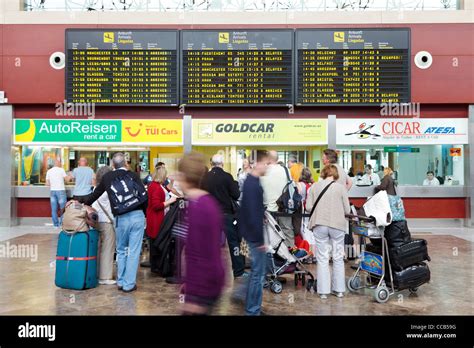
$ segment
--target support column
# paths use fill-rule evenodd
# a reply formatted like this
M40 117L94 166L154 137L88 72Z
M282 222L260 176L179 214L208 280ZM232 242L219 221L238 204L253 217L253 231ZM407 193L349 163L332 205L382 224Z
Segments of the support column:
M4 156L0 162L0 226L9 228L16 219L15 201L13 188L14 154L12 150L13 124L13 109L11 105L0 105L0 153Z
M465 184L467 189L466 220L465 226L470 227L474 227L474 105L470 105L469 108L468 133L469 144L465 148L464 164L465 170Z
M184 153L190 153L192 150L192 116L190 115L184 115L183 118L183 145Z
M328 115L328 148L332 149L336 149L336 138L337 134L336 127L336 115Z

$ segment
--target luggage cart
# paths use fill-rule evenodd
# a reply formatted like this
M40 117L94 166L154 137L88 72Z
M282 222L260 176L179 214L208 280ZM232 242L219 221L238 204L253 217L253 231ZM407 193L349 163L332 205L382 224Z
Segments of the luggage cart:
M349 221L351 232L356 235L360 236L361 246L365 246L360 256L359 266L355 272L347 281L347 286L350 292L356 292L361 289L368 288L374 290L374 297L377 302L382 303L387 302L390 297L395 294L392 269L390 263L390 257L388 248L388 244L384 236L384 228L375 226L375 219L371 217L367 217L353 214L347 214L346 217ZM382 255L366 251L365 245L368 238L373 239L381 239L382 245ZM389 286L385 283L386 269L388 269L390 279ZM364 285L361 280L361 275L364 271L368 275ZM375 231L376 228L378 230L378 234L369 235L371 231ZM385 264L387 259L388 265Z

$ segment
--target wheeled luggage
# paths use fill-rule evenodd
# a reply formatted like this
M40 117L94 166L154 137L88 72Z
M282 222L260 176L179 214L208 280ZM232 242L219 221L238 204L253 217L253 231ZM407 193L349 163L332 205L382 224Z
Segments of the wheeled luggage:
M57 250L55 282L56 286L67 289L81 290L97 287L97 255L99 234L95 228L84 232L68 233L62 231L59 235Z
M410 266L402 271L397 271L393 272L393 282L396 289L400 291L400 290L409 289L414 293L418 287L430 281L430 277L431 275L430 270L427 264L423 262L415 265Z
M431 261L431 260L428 254L427 241L423 239L414 239L409 242L399 246L390 248L389 251L390 261L393 269L397 271L401 271L409 266L425 261Z
M431 260L428 254L427 241L423 239L414 239L409 242L396 247L389 248L390 263L394 271L401 271L406 268L415 264L425 261L431 261ZM375 253L380 255L382 252L381 247L376 245L371 244L367 244L365 249L369 252Z

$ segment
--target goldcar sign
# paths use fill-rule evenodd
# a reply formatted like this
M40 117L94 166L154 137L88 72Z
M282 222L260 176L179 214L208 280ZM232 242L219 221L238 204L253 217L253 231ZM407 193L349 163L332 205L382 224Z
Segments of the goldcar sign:
M243 119L192 119L192 141L193 145L258 145L262 144L271 145L320 145L327 144L327 119L321 119Z

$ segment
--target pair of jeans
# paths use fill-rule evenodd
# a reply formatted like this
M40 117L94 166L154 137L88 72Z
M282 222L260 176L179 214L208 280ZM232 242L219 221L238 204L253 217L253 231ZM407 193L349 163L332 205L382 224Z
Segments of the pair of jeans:
M58 210L61 211L64 209L67 199L66 191L64 190L59 190L57 191L51 191L50 194L50 200L52 215L52 221L54 226L59 226L62 222L62 216L58 217Z
M240 248L241 238L238 232L237 226L238 225L234 224L235 219L234 215L230 214L224 214L224 230L228 244L231 260L233 273L234 277L242 276L245 270L245 258L240 252Z
M117 285L125 290L131 290L136 284L136 279L140 258L141 247L143 239L145 224L145 217L142 210L136 210L120 215L115 218L116 243L117 253Z
M251 264L251 269L248 284L245 309L247 315L256 316L260 315L263 296L263 288L266 268L267 264L267 256L265 250L259 249L262 245L254 242L248 242L250 250Z
M317 225L313 230L315 238L316 244L317 272L317 290L318 294L330 294L331 290L335 292L345 292L345 279L344 256L344 237L346 232L326 226ZM331 278L329 263L330 256L332 253L333 265L333 273Z

